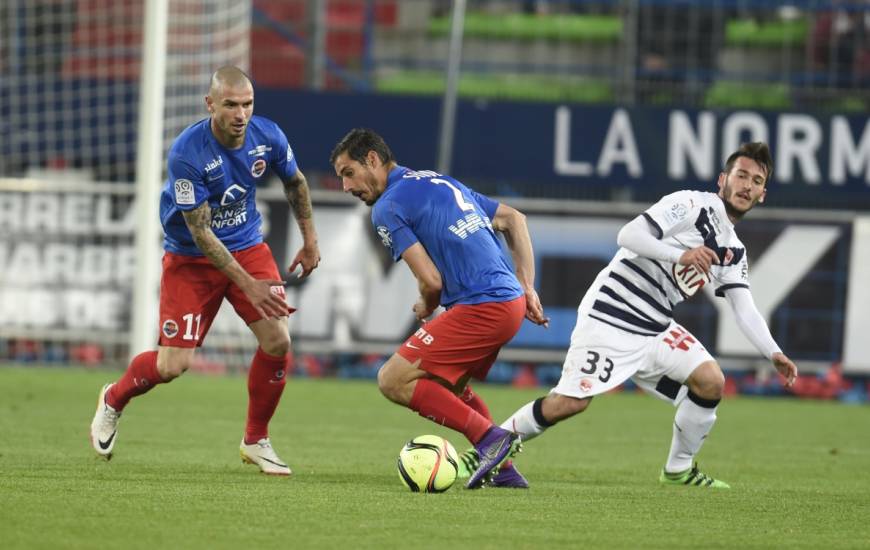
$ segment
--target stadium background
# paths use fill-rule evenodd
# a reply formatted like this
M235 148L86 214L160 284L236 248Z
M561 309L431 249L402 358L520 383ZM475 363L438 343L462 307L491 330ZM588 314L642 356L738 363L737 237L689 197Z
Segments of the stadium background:
M742 140L769 140L777 161L767 203L738 228L749 250L754 294L777 340L807 373L793 394L865 402L870 384L870 294L861 283L870 280L870 7L866 2L800 1L490 1L465 4L455 112L450 92L451 3L433 0L249 0L169 0L165 56L159 70L166 89L158 113L144 111L140 93L147 85L143 47L146 6L141 0L10 0L0 6L0 359L2 363L123 368L133 348L153 343L156 285L146 283L144 303L134 299L142 271L156 278L157 266L144 261L134 242L158 253L159 236L136 215L135 190L157 197L169 142L182 128L204 116L203 96L213 68L230 62L249 70L256 85L256 111L282 125L312 186L324 263L308 282L290 286L289 300L300 308L290 324L296 352L295 376L372 378L383 359L413 328L414 283L406 269L392 264L370 231L367 210L341 194L327 161L333 143L352 126L371 126L383 134L403 165L440 169L527 212L536 249L539 292L553 323L549 331L526 325L492 370L492 381L545 387L556 381L578 302L589 282L614 252L617 228L665 193L687 187L712 190L722 158ZM722 359L731 392L781 394L785 390L738 332L721 301L707 294L681 306L676 315ZM222 312L203 346L196 370L215 373L244 371L256 343L231 312ZM275 181L258 194L265 214L267 240L284 266L298 236ZM163 143L147 143L142 119L160 120ZM140 165L149 146L156 147L156 166L145 176Z

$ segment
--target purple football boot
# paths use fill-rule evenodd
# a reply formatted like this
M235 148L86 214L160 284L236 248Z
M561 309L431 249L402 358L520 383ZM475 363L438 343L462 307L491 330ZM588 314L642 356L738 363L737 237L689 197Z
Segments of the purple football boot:
M491 480L492 475L499 465L518 451L520 446L520 439L518 435L494 425L485 434L475 447L480 460L478 468L471 474L465 488L475 489L483 486L486 482Z
M528 489L529 484L525 477L516 469L512 462L500 468L489 484L490 487L505 488Z

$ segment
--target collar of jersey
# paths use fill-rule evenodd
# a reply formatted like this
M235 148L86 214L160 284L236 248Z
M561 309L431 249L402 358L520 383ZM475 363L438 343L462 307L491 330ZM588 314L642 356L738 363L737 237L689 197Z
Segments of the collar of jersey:
M388 175L387 182L387 187L389 187L395 183L402 179L403 175L408 171L408 168L398 165L390 171Z

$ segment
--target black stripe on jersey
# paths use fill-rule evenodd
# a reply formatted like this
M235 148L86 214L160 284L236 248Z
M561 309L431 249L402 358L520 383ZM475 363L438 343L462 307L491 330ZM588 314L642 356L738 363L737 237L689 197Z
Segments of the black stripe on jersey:
M624 258L620 261L635 272L660 291L666 299L672 309L674 304L673 304L668 300L666 291L663 288L657 281L642 268L636 264Z
M690 297L681 290L676 282L660 262L652 259L652 263L658 267L665 275L667 279L680 294L682 295L683 299L688 299L686 298Z
M737 288L749 288L749 285L745 284L738 283L734 284L726 284L719 287L715 290L715 295L719 297L723 297L725 296L724 292L730 289Z
M596 320L606 324L614 327L628 333L637 335L654 337L659 335L657 334L640 332L632 330L595 315L589 314L589 317Z
M649 320L651 322L656 322L653 318L638 308L634 306L614 291L605 285L600 288L600 291L608 296L613 299L623 304L629 308L634 312L645 319Z
M663 235L663 231L659 225L648 213L644 212L643 215L646 220L653 228L657 233L657 239L662 239Z
M647 293L636 286L623 277L612 271L608 275L617 281L628 290L646 302L656 310L669 317L673 317L672 309L662 305L655 299Z
M669 325L661 324L643 319L625 311L613 305L597 299L593 304L592 309L608 315L624 322L642 329L654 332L657 334L665 331Z

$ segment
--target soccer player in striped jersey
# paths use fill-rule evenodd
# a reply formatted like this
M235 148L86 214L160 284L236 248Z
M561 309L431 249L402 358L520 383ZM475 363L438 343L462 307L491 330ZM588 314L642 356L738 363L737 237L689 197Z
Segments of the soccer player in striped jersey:
M525 217L515 209L477 193L451 177L430 171L415 171L399 165L382 137L368 129L353 129L337 144L329 158L346 191L372 207L373 226L395 261L404 260L418 281L420 295L412 310L422 325L394 353L378 372L379 389L389 400L407 407L426 418L462 433L473 443L480 458L466 485L475 489L487 482L499 487L527 487L526 481L506 459L518 448L517 435L494 424L485 402L467 385L470 378L484 379L502 346L516 334L524 317L542 326L547 324L534 284L534 258ZM503 233L514 260L513 269L501 248L495 232ZM440 304L448 310L428 321Z
M283 131L273 121L253 115L254 91L248 76L236 67L226 66L215 71L205 101L210 116L188 127L176 139L168 154L168 178L161 195L160 216L165 235L160 297L160 330L157 350L137 354L120 380L102 387L91 429L91 442L97 454L108 459L112 457L120 414L132 399L180 376L193 364L196 347L201 346L223 300L227 299L256 336L259 345L248 372L248 415L240 449L242 460L271 475L290 475L291 469L274 453L268 433L268 425L283 392L290 360L289 314L295 310L286 304L284 284L273 256L261 233L261 220L254 194L270 168L281 180L304 242L287 270L291 273L301 265L300 277L307 277L318 265L320 256L307 183Z
M747 254L733 227L757 204L763 202L773 166L768 145L758 142L744 144L730 156L718 178L718 194L698 191L679 191L666 196L620 230L617 240L621 248L605 269L601 271L582 299L560 380L548 395L523 406L501 425L529 441L556 423L584 411L594 396L607 392L630 378L642 389L677 406L671 448L660 478L660 483L729 489L729 484L700 472L694 460L716 419L716 411L723 393L724 377L720 367L703 345L671 317L674 305L690 297L706 284L714 285L716 295L727 299L742 332L791 386L797 377L797 367L777 346L750 293Z

